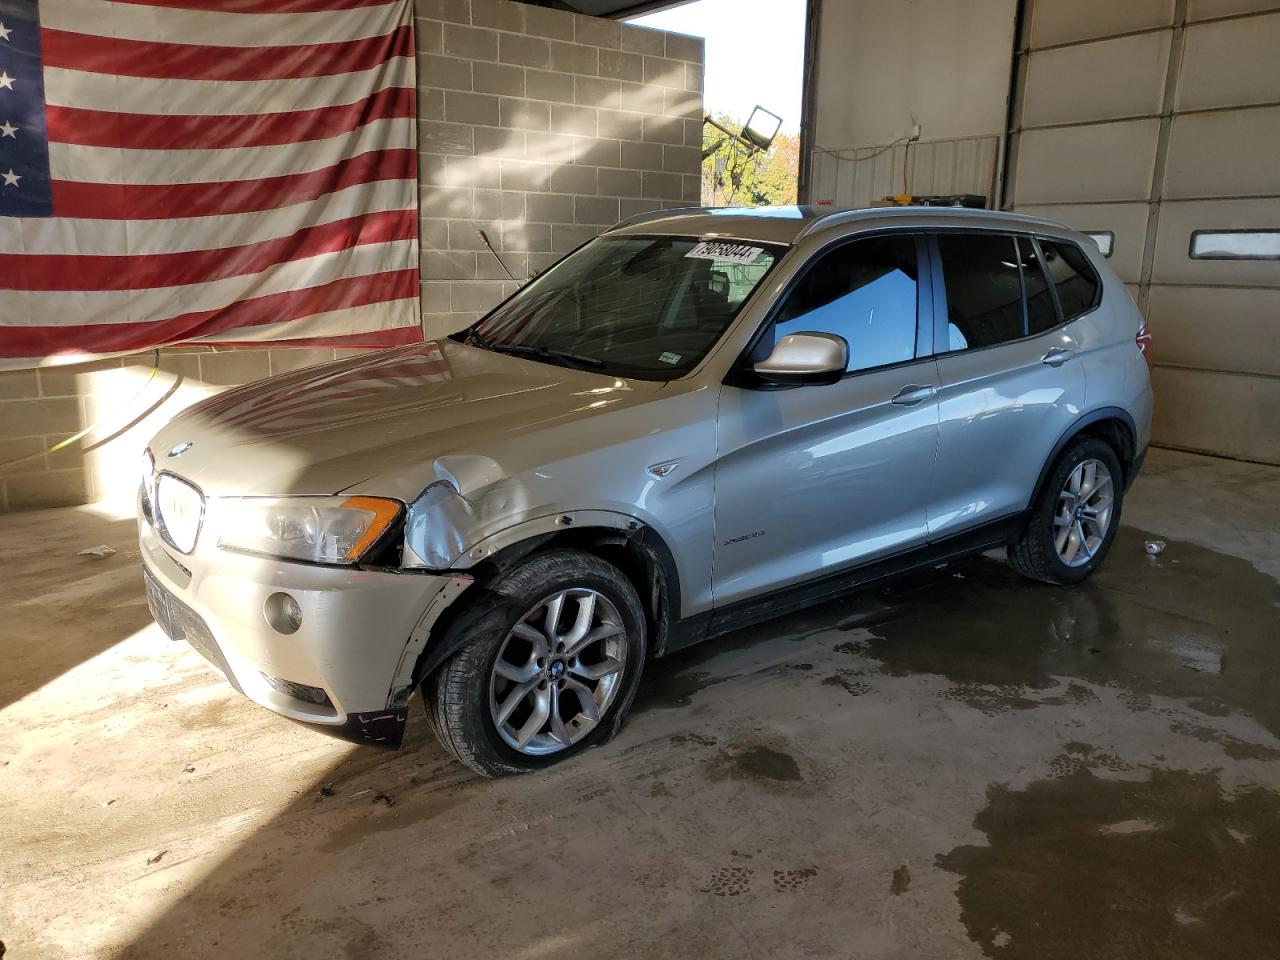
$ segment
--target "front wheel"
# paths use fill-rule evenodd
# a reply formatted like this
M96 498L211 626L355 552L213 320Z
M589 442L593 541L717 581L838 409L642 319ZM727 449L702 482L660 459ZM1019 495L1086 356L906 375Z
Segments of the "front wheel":
M1122 469L1113 448L1104 441L1094 438L1082 438L1068 447L1051 470L1032 509L1026 528L1018 541L1008 549L1009 563L1020 573L1030 578L1056 584L1074 584L1085 580L1103 560L1118 530L1122 497Z
M616 567L590 554L570 549L537 555L493 582L456 618L443 641L463 643L461 649L424 684L424 701L439 739L456 758L486 777L542 768L614 736L634 697L646 653L646 624L635 588Z

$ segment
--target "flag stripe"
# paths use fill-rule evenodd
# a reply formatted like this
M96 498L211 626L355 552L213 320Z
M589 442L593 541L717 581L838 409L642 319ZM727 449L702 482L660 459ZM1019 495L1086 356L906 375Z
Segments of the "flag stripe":
M393 3L374 10L368 7L320 11L304 16L279 11L277 4L271 12L252 17L221 11L203 4L184 9L164 6L110 2L106 0L45 0L41 7L42 28L89 34L100 33L95 28L105 13L110 19L109 36L120 39L148 41L215 42L220 46L255 47L274 42L296 45L355 40L388 34L400 24L400 10Z
M109 220L63 218L13 220L16 230L0 230L0 253L33 254L60 254L70 251L97 256L120 254L159 254L219 248L271 240L302 229L366 213L376 213L412 208L412 197L407 197L403 180L388 180L349 187L325 196L322 203L308 202L271 210L197 219Z
M177 287L90 291L68 290L9 290L4 293L6 331L64 321L83 329L127 322L142 324L168 320L182 313L218 311L237 301L298 289L320 286L333 279L346 279L416 266L412 240L365 244L294 260L257 272Z
M255 82L265 79L292 79L349 73L381 66L388 58L413 55L413 29L406 24L383 36L351 41L291 46L234 47L121 39L52 29L41 30L45 66L117 76Z
M0 342L0 357L40 357L58 352L58 347L66 343L92 342L96 353L132 351L212 335L225 330L302 318L319 313L358 305L405 299L416 296L419 280L415 268L336 280L320 286L282 292L236 302L218 310L186 313L166 320L131 323L18 327L8 328Z
M118 3L165 8L215 11L227 13L248 14L308 13L355 9L389 5L395 0L113 0Z
M238 115L314 109L349 103L354 90L366 95L384 89L409 86L412 82L412 57L401 57L365 71L324 77L254 81L172 80L139 77L125 78L46 66L44 72L48 104L121 113L195 115Z
M354 103L296 111L231 115L177 115L110 112L52 105L46 110L50 141L90 146L156 150L187 149L220 149L274 145L312 141L338 136L379 120L415 117L415 90L393 86Z
M83 172L93 170L93 179L100 183L165 186L209 183L221 189L224 183L271 179L288 175L300 175L330 168L346 159L376 150L413 149L417 143L414 127L395 118L369 123L347 134L308 142L304 150L293 144L238 148L221 152L213 159L207 150L138 150L126 149L105 151L98 147L58 143L50 144L50 169L53 180L84 180Z
M214 187L208 184L139 185L77 182L55 179L52 184L55 211L61 216L95 219L165 219L180 211L188 218L220 215L270 209L308 201L355 184L390 179L414 179L416 167L415 151L408 149L393 149L362 154L321 170L256 180L234 181Z
M208 282L259 272L275 265L363 245L409 239L416 235L416 214L407 210L359 216L297 231L291 235L267 241L235 247L164 254L98 256L77 254L55 255L0 255L0 275L8 276L9 289L29 291L113 291L171 287Z

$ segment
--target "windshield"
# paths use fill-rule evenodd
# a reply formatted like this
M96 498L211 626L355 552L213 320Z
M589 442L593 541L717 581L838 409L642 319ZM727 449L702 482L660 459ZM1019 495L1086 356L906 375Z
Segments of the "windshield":
M667 380L680 377L695 367L724 333L742 305L782 253L778 248L738 241L700 241L694 238L625 236L597 238L564 259L459 338L473 345L542 361L644 379Z

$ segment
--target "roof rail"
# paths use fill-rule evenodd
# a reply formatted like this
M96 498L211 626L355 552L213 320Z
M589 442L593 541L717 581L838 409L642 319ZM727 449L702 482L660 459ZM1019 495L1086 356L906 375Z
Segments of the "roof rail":
M655 210L637 214L620 221L602 232L606 234L623 228L628 227L678 214L686 214L696 211L703 211L708 208L696 206Z

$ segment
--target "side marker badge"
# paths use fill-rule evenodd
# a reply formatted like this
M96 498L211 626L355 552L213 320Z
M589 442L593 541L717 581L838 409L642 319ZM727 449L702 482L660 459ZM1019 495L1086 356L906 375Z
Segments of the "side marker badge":
M680 460L671 460L652 465L648 467L646 472L655 478L660 479L666 477L680 465Z

